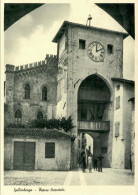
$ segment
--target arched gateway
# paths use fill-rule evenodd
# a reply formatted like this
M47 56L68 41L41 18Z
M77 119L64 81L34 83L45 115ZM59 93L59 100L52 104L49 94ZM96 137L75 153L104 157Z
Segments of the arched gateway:
M111 93L107 85L104 80L100 78L97 74L93 74L84 79L80 85L78 92L78 128L79 142L82 144L78 144L79 146L79 157L80 159L80 154L85 151L87 157L88 152L90 152L95 156L99 156L97 155L102 154L104 158L104 167L110 167L111 162L111 143L109 140L110 125L111 109ZM88 133L93 139L93 145L92 145L87 137ZM86 139L87 143L84 143ZM84 139L84 135L86 135L85 137Z
M57 130L49 134L49 130L43 134L43 130L36 134L36 130L31 131L19 129L5 129L5 168L12 169L15 167L26 167L25 161L28 165L28 155L32 156L29 160L31 162L29 166L34 169L55 170L68 170L77 166L80 155L90 151L96 156L100 154L104 157L103 164L104 167L122 168L130 168L130 154L133 155L133 147L131 151L131 106L128 102L134 95L134 82L124 79L123 78L123 39L127 37L126 33L117 32L90 26L65 21L55 36L53 40L58 46L57 57L47 55L44 61L28 65L22 66L15 69L13 65L6 64L6 88L5 121L5 127L14 122L16 118L20 119L19 122L26 126L25 121L30 121L37 117L34 115L43 108L44 113L39 113L38 119L46 114L48 119L72 116L74 128L70 131L68 135ZM25 87L24 82L29 83L31 91L30 96L24 98L24 91ZM18 107L24 112L17 114L22 116L15 117L15 112ZM43 87L48 85L51 90L42 90ZM47 141L47 134L50 135ZM90 141L91 136L94 141ZM22 158L18 155L22 153ZM132 139L132 148L134 143ZM52 138L56 138L54 142ZM44 99L42 92L44 92Z
M131 116L130 108L128 108L128 100L133 94L133 90L132 83L124 80L123 77L123 40L127 37L126 33L112 31L95 27L65 21L52 41L58 43L58 56L57 97L56 116L59 117L63 116L67 117L72 116L74 127L70 133L76 137L75 142L72 142L71 155L71 168L77 166L80 154L83 149L82 145L83 141L83 132L93 136L93 151L96 156L101 152L104 157L103 167L125 168L129 168L130 140L130 128L128 123L127 125L127 120Z

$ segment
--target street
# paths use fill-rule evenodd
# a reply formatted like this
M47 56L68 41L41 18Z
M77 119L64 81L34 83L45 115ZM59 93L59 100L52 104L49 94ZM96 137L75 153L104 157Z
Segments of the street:
M49 186L69 186L90 185L134 185L134 174L129 170L118 169L106 168L103 169L103 172L99 172L92 170L92 173L89 173L88 168L84 174L80 168L78 168L78 169L70 171L5 171L4 178L4 184L7 185L19 185L38 186L42 185Z

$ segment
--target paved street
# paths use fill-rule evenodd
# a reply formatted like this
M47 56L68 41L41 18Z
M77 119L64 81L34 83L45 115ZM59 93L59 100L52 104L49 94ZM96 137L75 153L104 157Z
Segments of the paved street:
M107 168L106 168L102 170L104 171L102 172L92 171L92 173L89 173L87 169L85 173L83 173L81 169L77 169L72 171L66 171L68 172L62 171L5 171L4 182L5 185L38 185L53 186L51 185L58 186L70 186L77 185L75 186L82 185L133 185L134 183L134 176L131 172L130 170L122 170Z

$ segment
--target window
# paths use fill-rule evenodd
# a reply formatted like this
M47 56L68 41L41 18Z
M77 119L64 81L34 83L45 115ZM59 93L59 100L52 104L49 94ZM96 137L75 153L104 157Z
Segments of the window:
M25 86L25 99L30 99L30 85L27 83Z
M42 120L43 118L43 114L40 110L37 114L37 120Z
M113 54L113 45L109 44L107 46L107 53L109 54Z
M45 143L45 158L55 158L55 143Z
M15 123L21 123L22 119L22 114L20 110L21 109L17 109L15 113Z
M119 135L120 126L120 122L116 122L115 125L115 137L118 137Z
M42 100L45 101L47 100L47 87L45 85L42 89Z
M85 42L87 41L79 39L79 49L85 49Z
M116 109L119 109L120 107L120 96L116 97Z
M87 109L81 109L81 118L82 120L86 120L87 118Z
M116 89L118 90L116 91L120 90L120 85L117 85Z
M102 147L101 149L101 153L107 153L107 147Z

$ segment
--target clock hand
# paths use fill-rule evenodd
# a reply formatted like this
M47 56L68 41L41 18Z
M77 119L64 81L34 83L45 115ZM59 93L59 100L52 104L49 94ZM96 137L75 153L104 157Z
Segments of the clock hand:
M102 48L98 50L95 51L98 52L104 48Z
M98 51L97 48L97 44L96 47L96 53Z

